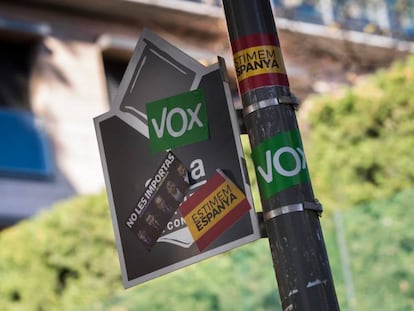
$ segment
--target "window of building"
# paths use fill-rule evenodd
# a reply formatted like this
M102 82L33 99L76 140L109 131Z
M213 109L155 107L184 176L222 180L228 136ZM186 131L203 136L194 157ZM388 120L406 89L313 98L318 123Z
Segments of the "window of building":
M105 73L109 98L112 102L116 94L121 81L125 71L128 64L128 60L122 58L118 58L114 56L104 54L104 57L103 57Z
M28 39L26 35L1 29L0 34L0 177L50 177L52 173L52 158L47 137L39 119L32 113L30 97L30 82L34 53L38 43L32 38Z

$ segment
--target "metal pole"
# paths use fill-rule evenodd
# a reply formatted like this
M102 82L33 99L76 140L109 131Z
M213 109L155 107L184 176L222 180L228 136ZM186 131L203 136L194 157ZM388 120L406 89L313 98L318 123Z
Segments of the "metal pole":
M319 219L322 208L314 196L301 141L295 113L296 100L290 91L288 78L285 69L275 24L269 0L223 0L224 8L240 93L242 98L244 118L252 149L252 156L258 181L263 210L263 216L268 237L282 305L284 311L301 310L317 311L332 310L340 310L337 299Z

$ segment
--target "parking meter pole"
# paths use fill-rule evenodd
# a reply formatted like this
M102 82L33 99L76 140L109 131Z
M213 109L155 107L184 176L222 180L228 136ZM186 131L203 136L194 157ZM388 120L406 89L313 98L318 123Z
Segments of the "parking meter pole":
M269 0L223 0L223 4L232 48L239 89L242 98L244 118L252 149L252 156L258 181L263 209L263 216L268 237L282 305L284 311L301 310L339 310L336 294L319 219L322 209L314 196L301 141L295 111L297 101L290 91L288 79L284 65L276 28Z

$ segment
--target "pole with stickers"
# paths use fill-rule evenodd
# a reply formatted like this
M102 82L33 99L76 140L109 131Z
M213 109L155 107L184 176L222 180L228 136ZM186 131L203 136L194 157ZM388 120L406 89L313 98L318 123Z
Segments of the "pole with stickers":
M268 237L283 310L339 310L339 307L319 219L323 209L314 196L295 114L297 100L291 93L272 11L269 0L223 0L224 9L242 103L245 122L252 150L252 157L256 172L263 209L263 217Z

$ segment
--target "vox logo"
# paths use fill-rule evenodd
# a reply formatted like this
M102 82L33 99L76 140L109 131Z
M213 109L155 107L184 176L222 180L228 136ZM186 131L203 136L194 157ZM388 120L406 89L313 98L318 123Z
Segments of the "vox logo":
M193 91L184 93L153 102L147 104L147 114L149 130L151 152L157 152L183 146L209 139L209 134L207 116L206 103L203 91L198 89Z
M267 199L281 191L293 186L306 182L310 180L305 157L298 129L288 132L284 132L268 139L254 148L252 152L252 156L255 166L259 188L263 196Z

